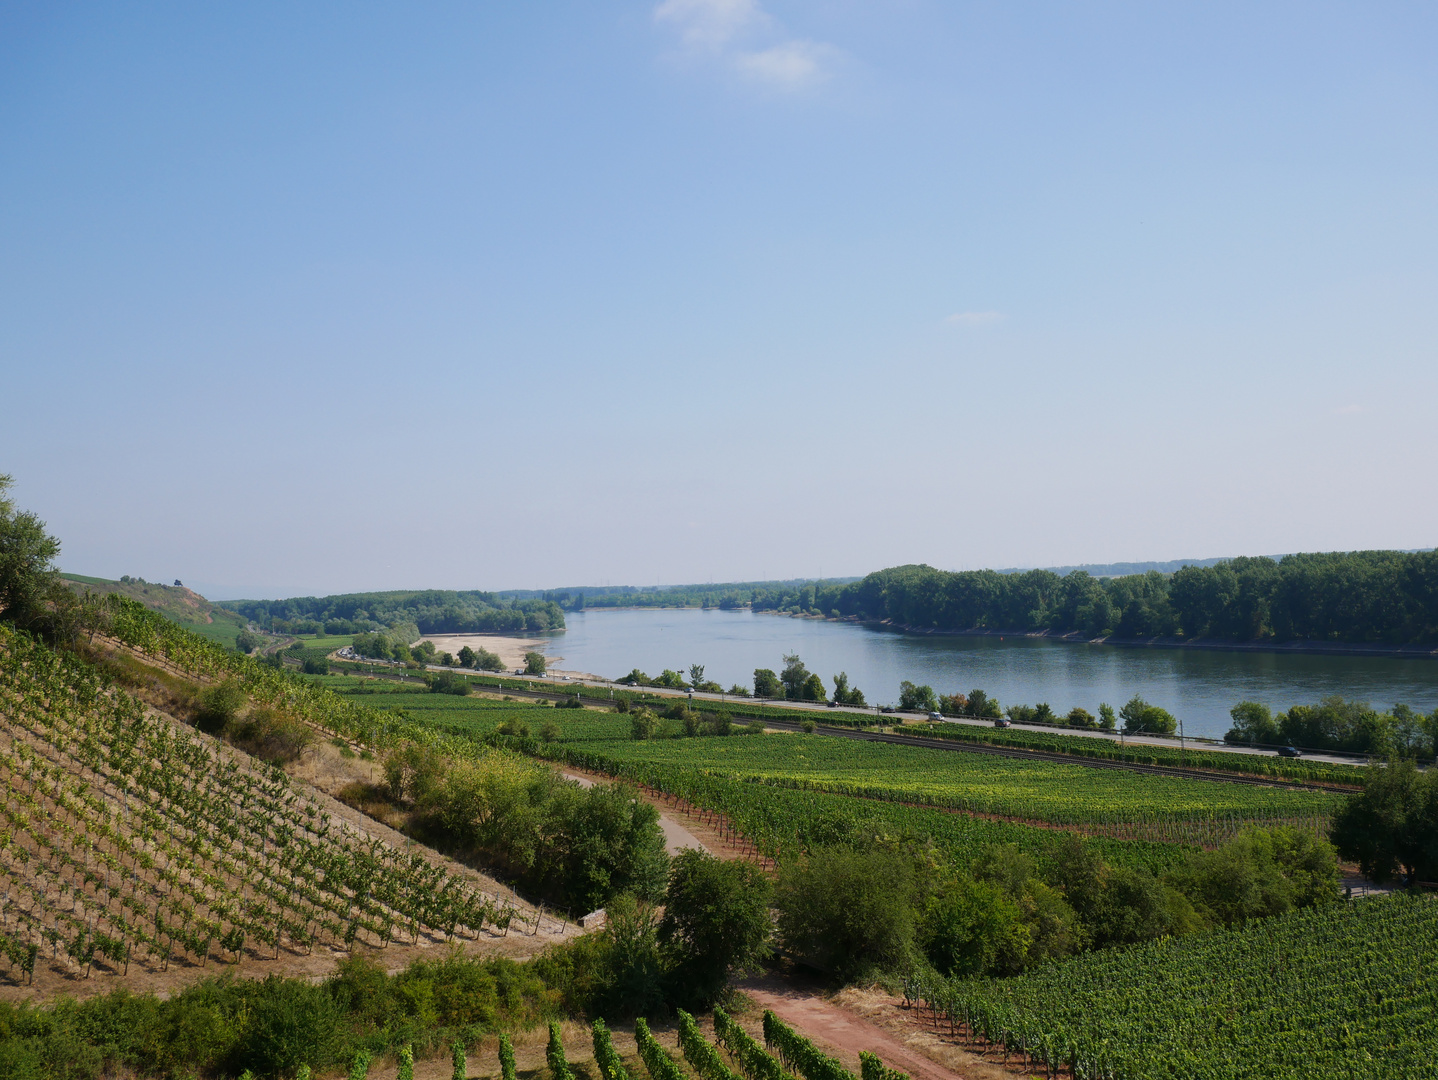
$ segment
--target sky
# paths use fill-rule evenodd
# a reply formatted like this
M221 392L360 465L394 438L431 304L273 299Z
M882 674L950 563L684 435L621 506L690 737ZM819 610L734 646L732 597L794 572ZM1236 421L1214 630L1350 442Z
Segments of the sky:
M413 587L502 589L855 575L909 561L956 569L1205 557L1281 551L1432 547L1438 524L1438 7L1416 3L972 3L917 0L681 0L568 3L70 4L0 3L0 470L63 543L61 565L76 573L182 581L217 599Z

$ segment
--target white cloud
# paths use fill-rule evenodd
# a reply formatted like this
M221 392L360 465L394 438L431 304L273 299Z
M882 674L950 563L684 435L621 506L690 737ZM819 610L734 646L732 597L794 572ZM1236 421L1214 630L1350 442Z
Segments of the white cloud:
M681 39L686 46L719 50L744 33L765 25L770 21L756 0L665 0L653 10L656 21L671 23L679 29Z
M740 73L756 81L791 90L815 82L825 77L824 61L834 50L828 45L796 40L757 52L739 53L733 61Z
M948 316L944 322L962 325L981 325L999 321L1006 317L1002 313L995 311L967 311Z
M711 55L747 80L782 90L796 90L827 78L832 62L840 56L839 50L828 44L784 37L775 20L762 9L758 0L663 0L652 10L655 21L675 27L685 50Z

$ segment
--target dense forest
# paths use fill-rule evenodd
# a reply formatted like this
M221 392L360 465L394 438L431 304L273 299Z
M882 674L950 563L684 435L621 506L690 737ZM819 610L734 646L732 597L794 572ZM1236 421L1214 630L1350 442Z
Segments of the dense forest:
M320 598L308 597L266 601L239 600L223 605L245 616L262 628L277 633L312 633L345 634L380 631L397 624L416 624L420 633L533 632L562 629L565 624L563 611L553 600L508 598L481 591L422 590L348 594Z
M819 586L807 611L944 631L979 629L1076 633L1091 637L1214 639L1249 642L1298 640L1336 642L1409 644L1438 642L1438 551L1292 554L1279 559L1239 557L1206 567L1187 565L1169 576L1157 572L1101 579L1078 570L1062 577L1044 569L1008 574L991 571L945 572L921 564L881 570L845 587Z

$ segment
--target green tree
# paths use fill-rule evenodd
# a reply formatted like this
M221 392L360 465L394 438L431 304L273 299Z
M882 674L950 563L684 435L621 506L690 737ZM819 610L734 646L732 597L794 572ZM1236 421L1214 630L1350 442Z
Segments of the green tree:
M1109 732L1113 732L1116 728L1116 716L1115 711L1111 705L1107 703L1100 703L1098 713L1099 725L1102 730Z
M1269 830L1249 829L1214 851L1194 853L1167 881L1181 891L1212 921L1230 926L1250 918L1283 914L1294 909L1338 900L1338 875L1336 854L1331 844L1301 830L1279 827Z
M689 677L690 685L697 689L705 683L705 666L701 664L691 664L689 667Z
M1017 904L995 885L960 876L930 901L924 913L921 944L928 959L940 973L949 976L968 977L999 973L1011 973L1021 969L1030 945L1030 938Z
M524 655L525 666L524 670L526 675L544 675L547 669L547 661L543 654L536 651L527 651Z
M1438 880L1438 770L1419 771L1411 760L1397 760L1371 766L1365 777L1363 792L1350 796L1334 818L1329 836L1341 857L1357 862L1365 875L1381 885L1399 879L1407 883Z
M40 622L45 614L48 600L63 588L54 562L60 551L60 542L45 531L45 523L29 511L16 511L13 500L6 494L13 485L13 476L0 473L0 615L19 626L31 626Z
M862 707L866 704L864 694L859 689L851 687L846 672L842 672L833 678L835 688L833 700L838 704Z
M1268 706L1258 702L1246 701L1237 704L1229 711L1233 724L1224 737L1225 742L1233 744L1260 744L1273 745L1279 742L1280 736L1277 725Z
M478 657L474 649L468 645L463 645L458 654L458 658L460 666L471 669L475 668Z
M1119 711L1119 717L1124 720L1124 733L1129 735L1142 733L1159 734L1170 734L1176 730L1177 720L1169 713L1160 707L1148 703L1140 695L1135 695Z
M811 673L805 681L800 692L800 700L814 702L826 702L827 698L823 680L819 675Z
M1076 706L1066 715L1065 720L1068 726L1077 728L1088 729L1096 727L1098 722L1093 715L1081 707Z
M743 974L753 969L768 956L771 927L769 903L773 887L760 869L742 861L722 860L693 849L685 849L672 859L664 915L659 927L659 940L666 956L671 1001L709 1008L720 996L731 974Z
M968 698L960 692L950 695L940 695L939 700L940 711L946 716L959 717L965 715L968 704Z
M797 654L784 655L785 667L778 677L784 688L784 696L789 700L804 700L805 689L811 677L810 673ZM820 682L820 698L824 697L822 680Z
M640 707L631 713L631 738L640 741L651 739L655 736L658 726L658 717L648 709Z
M989 696L986 692L981 689L975 688L968 693L965 713L970 716L981 718L996 718L1002 715L1000 704L998 700Z
M928 686L918 686L907 680L903 680L900 685L900 694L899 709L907 711L929 712L938 710L938 702L933 689Z
M902 851L879 848L855 850L829 846L781 866L776 898L779 937L785 948L834 972L836 977L847 982L867 972L907 969L915 957L915 908L924 888L914 859Z
M753 676L754 688L754 697L759 698L779 698L784 696L784 687L776 673L770 669L756 669Z

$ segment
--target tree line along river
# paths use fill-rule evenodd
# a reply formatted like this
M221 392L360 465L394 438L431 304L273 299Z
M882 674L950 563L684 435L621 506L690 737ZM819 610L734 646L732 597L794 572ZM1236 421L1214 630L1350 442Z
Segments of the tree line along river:
M550 636L544 650L564 668L616 679L636 667L651 675L704 663L708 680L751 686L754 668L782 669L784 654L795 653L832 688L832 676L843 670L873 705L896 703L901 681L908 680L946 694L982 688L1006 705L1047 702L1061 715L1077 704L1094 713L1100 701L1119 706L1136 694L1180 717L1189 736L1220 738L1230 725L1229 710L1240 700L1260 701L1278 711L1336 694L1387 709L1399 701L1425 712L1438 708L1438 661L1426 659L1172 648L1141 648L1056 641L1038 638L908 634L848 623L739 611L691 608L569 612L567 630Z

